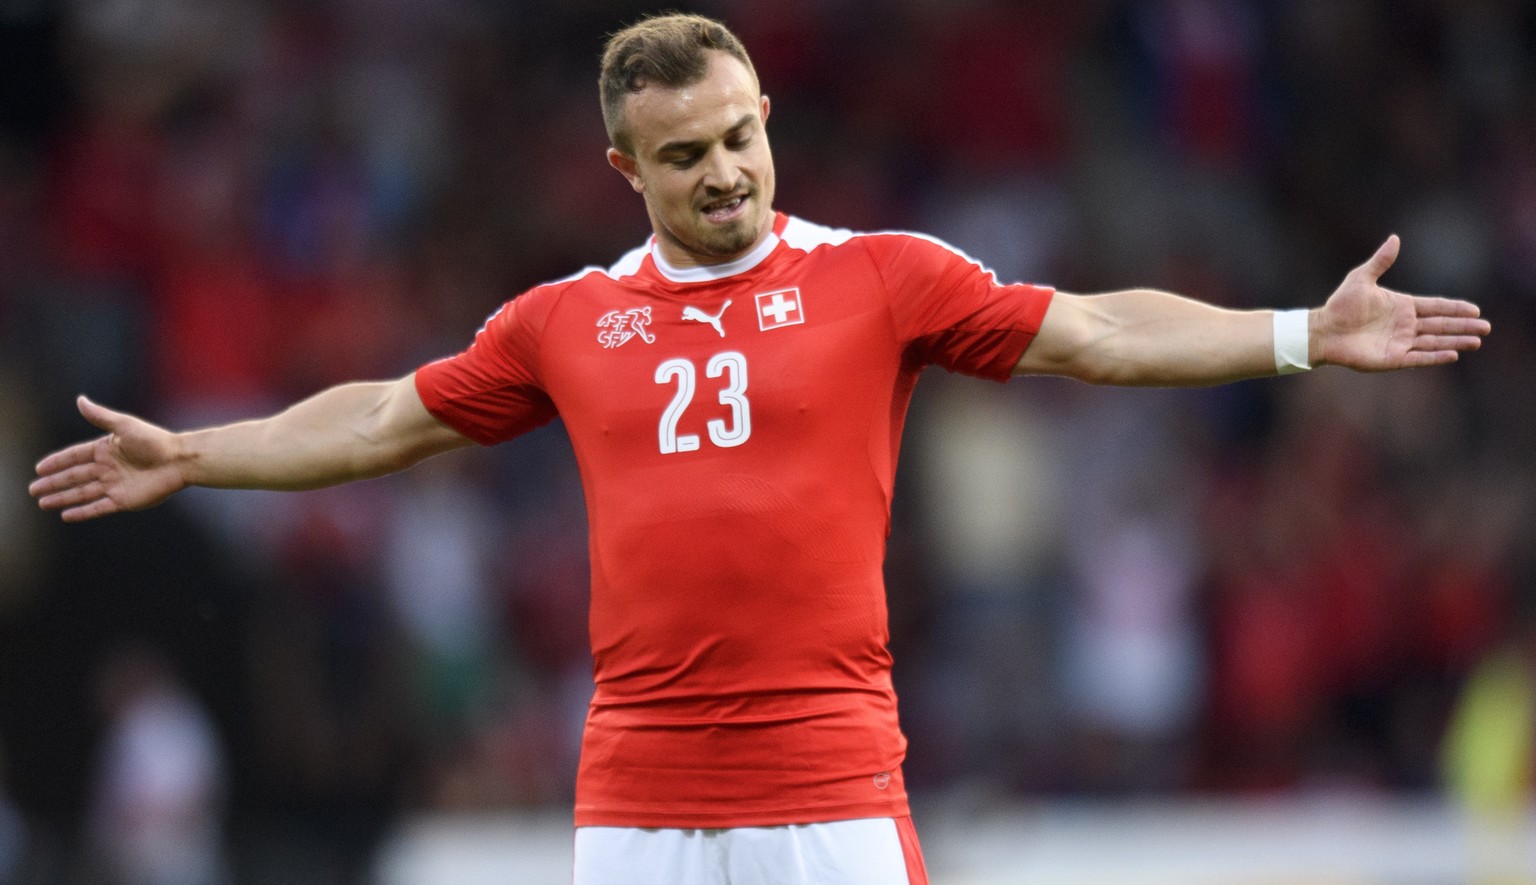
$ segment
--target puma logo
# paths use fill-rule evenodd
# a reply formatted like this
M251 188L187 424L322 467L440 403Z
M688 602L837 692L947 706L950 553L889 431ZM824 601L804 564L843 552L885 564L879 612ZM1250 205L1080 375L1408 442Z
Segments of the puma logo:
M726 336L721 320L726 309L731 306L732 301L727 299L721 307L718 313L712 316L704 312L699 308L691 305L683 307L682 319L696 321L708 324L714 328L722 338Z

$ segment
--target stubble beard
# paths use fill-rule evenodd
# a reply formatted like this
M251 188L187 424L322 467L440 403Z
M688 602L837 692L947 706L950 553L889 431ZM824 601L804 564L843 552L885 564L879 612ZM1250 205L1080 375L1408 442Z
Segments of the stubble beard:
M700 244L702 253L721 260L727 260L738 257L752 247L758 236L761 218L747 219L743 218L736 221L722 228L706 228L702 231Z
M699 257L706 263L723 263L740 257L753 247L762 232L762 228L765 223L764 212L759 201L761 190L754 187L746 194L747 211L743 216L725 225L712 225L695 210L690 238L686 240L673 231L673 239L687 251Z

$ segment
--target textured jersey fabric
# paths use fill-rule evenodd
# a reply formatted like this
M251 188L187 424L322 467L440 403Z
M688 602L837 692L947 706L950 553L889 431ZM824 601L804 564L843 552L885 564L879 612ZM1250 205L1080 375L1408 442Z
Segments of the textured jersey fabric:
M694 827L762 826L908 814L900 767L905 752L892 684L882 569L899 439L913 384L926 364L1003 381L1037 331L1053 293L1045 287L999 284L989 271L938 241L905 233L856 234L778 215L774 233L750 254L727 265L670 268L651 245L635 250L607 270L594 268L521 294L490 318L467 351L418 369L417 386L425 405L439 419L482 445L506 440L559 416L566 426L581 471L589 521L592 581L590 624L596 687L585 729L576 800L577 826Z

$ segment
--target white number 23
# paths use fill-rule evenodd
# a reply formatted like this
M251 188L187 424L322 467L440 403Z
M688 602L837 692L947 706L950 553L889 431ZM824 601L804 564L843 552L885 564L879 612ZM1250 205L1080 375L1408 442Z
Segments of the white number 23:
M712 379L726 377L725 386L718 391L718 402L730 409L730 421L716 417L707 421L708 436L714 445L725 448L739 446L747 440L751 432L750 405L746 395L748 380L746 357L739 352L727 351L711 357L704 368L706 377ZM662 455L696 451L701 447L698 434L678 435L677 428L683 414L693 401L697 387L696 368L692 361L685 358L672 358L660 364L655 373L656 384L677 384L677 391L662 414L658 428L658 442Z

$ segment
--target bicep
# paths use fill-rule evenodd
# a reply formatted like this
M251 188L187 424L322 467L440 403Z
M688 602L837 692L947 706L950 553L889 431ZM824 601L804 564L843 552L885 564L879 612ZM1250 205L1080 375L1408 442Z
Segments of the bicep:
M441 421L428 410L418 391L414 372L394 382L388 382L377 417L377 438L398 453L403 462L401 466L408 466L433 455L470 445L474 442Z
M1014 374L1038 374L1061 375L1090 381L1092 364L1087 358L1095 341L1103 339L1110 327L1110 318L1092 297L1057 291L1052 298L1036 334L1015 367Z

